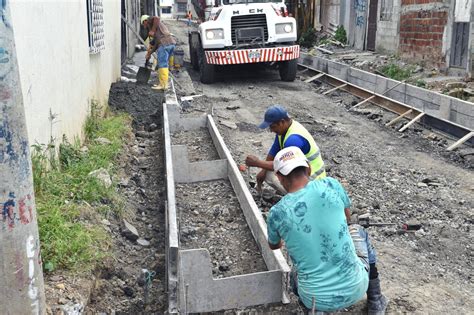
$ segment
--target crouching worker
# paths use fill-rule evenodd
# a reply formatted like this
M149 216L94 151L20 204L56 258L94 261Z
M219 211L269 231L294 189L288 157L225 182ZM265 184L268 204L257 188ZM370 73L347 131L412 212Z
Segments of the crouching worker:
M276 154L282 149L293 146L300 148L309 161L311 169L310 179L321 179L326 177L325 165L321 155L320 150L314 139L305 127L295 120L291 118L285 108L279 105L273 105L267 109L264 116L264 120L258 127L264 129L269 128L271 132L275 133L275 140L267 155L266 160L261 160L257 157L253 155L246 156L246 165L252 167L259 167L263 169L257 175L257 189L260 190L264 181L276 190L282 195L286 194L286 190L281 185L273 173L273 161Z
M141 18L141 22L151 39L149 48L147 49L146 60L148 62L153 52L157 51L158 59L158 72L159 84L151 87L156 90L167 90L168 88L169 69L170 57L173 56L173 52L175 48L176 42L169 31L165 24L161 21L160 17L144 15Z
M386 297L382 294L376 264L376 255L365 230L359 225L348 225L346 219L349 215L350 199L342 186L336 179L328 177L315 181L309 179L310 170L308 161L302 151L296 147L289 147L278 151L273 162L274 170L280 182L288 192L270 211L267 222L269 247L274 250L281 248L283 240L294 265L291 275L292 289L307 309L323 312L330 312L351 306L363 298L367 292L368 314L384 314L388 303Z

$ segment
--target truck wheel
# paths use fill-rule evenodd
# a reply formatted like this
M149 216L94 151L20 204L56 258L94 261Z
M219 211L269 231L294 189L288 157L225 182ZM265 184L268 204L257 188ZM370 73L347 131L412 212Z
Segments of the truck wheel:
M205 56L204 49L200 48L199 51L199 62L200 80L202 83L207 84L213 83L215 79L215 72L214 65L210 64L208 64Z
M189 51L190 55L191 64L193 69L197 71L198 69L199 71L199 64L198 53L196 48L194 44L193 46L193 41L191 33L188 38Z
M294 60L284 61L279 63L279 69L280 77L282 81L294 81L296 77L297 69L297 59L292 59Z

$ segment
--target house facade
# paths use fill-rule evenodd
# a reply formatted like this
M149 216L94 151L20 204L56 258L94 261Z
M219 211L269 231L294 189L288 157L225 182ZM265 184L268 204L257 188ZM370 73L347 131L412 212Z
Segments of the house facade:
M122 14L129 16L129 10L134 11L133 15L137 15L137 3L133 1L97 0L84 0L50 1L11 1L11 12L25 113L30 144L38 143L42 144L59 143L65 135L70 141L83 136L83 124L90 113L92 101L103 105L107 104L110 85L120 79L121 62L124 57L133 54L134 43L132 34L124 34L121 19ZM125 48L121 47L122 40L132 40ZM125 2L128 7L121 7Z
M321 26L325 31L333 32L338 25L343 25L347 33L349 45L361 50L374 50L389 53L397 53L403 58L417 61L436 66L442 70L473 76L474 70L473 58L474 54L474 11L473 0L320 0L316 0L316 17L315 26Z

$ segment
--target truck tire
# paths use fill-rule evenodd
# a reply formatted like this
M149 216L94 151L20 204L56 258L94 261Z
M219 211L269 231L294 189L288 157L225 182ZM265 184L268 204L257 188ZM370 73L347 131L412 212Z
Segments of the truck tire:
M297 69L297 59L292 59L294 60L284 61L279 63L279 69L280 77L282 81L294 81L296 77Z
M197 47L196 46L194 42L193 44L193 34L189 34L188 39L189 51L190 55L190 59L192 67L195 71L199 70L199 63Z
M200 81L205 84L210 84L214 82L215 80L215 66L211 64L208 64L205 55L204 50L200 46L199 51L199 63Z

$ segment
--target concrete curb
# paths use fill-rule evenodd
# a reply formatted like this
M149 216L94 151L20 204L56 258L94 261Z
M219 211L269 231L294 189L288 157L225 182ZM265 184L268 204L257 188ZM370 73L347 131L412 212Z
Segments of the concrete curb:
M165 147L166 181L167 192L166 215L166 254L168 301L168 314L207 312L279 302L288 303L289 299L287 293L290 268L280 250L272 251L268 246L265 222L240 172L215 124L211 115L204 115L194 118L180 118L180 109L173 83L171 79L170 90L165 93L165 101L163 105L163 129ZM175 190L175 182L196 182L222 178L230 180L248 225L266 263L268 271L217 279L212 278L211 263L207 249L192 249L184 250L179 248L179 234ZM177 130L191 130L203 127L207 127L221 160L196 162L190 163L187 157L187 147L180 145L171 145L171 134Z

